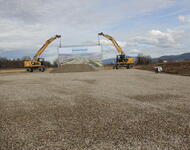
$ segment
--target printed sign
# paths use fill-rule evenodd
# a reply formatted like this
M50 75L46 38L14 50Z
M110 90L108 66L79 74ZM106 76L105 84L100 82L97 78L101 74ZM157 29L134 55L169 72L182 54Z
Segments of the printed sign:
M79 65L81 63L87 63L92 61L97 62L101 62L102 58L102 53L101 46L83 46L79 47L67 47L59 48L59 61L62 63L77 63L78 61Z

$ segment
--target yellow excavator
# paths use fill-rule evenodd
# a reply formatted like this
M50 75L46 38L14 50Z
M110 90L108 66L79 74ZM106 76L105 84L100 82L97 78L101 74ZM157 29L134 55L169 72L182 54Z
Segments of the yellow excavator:
M34 70L38 70L42 72L44 72L46 68L45 64L44 63L44 58L40 58L39 56L41 55L51 42L53 42L55 39L60 38L61 38L61 35L55 35L55 36L46 41L44 45L37 51L32 60L28 60L24 61L24 67L27 68L28 73L29 72L33 72Z
M134 58L127 57L124 52L123 50L118 44L113 37L112 37L101 32L102 33L97 34L100 36L103 36L108 39L112 42L116 49L120 54L116 56L116 60L114 65L113 68L114 69L119 69L120 67L124 67L128 69L132 68L133 67L135 62L134 59Z

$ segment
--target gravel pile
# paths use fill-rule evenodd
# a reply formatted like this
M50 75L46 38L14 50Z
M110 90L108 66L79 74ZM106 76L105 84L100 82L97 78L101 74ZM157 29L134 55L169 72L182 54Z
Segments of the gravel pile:
M66 65L62 65L62 66L55 69L50 72L53 73L61 73L76 72L86 72L97 71L97 68L91 65L87 64L64 64Z

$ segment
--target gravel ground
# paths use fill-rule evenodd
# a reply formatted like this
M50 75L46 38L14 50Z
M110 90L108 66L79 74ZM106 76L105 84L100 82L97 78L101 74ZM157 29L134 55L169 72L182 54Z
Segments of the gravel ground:
M170 75L166 74L155 74L152 72L132 69L130 70L111 70L83 73L26 73L0 74L0 150L125 150L127 149L136 150L177 149L190 150L190 77Z

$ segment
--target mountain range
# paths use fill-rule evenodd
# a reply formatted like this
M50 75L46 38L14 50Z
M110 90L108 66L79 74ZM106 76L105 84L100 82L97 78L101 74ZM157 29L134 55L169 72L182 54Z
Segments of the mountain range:
M153 63L154 62L157 62L161 60L162 61L177 61L190 60L190 53L182 53L184 54L176 55L165 55L160 57L154 58L152 58ZM110 64L114 63L115 59L116 58L110 58L108 59L103 59L103 64ZM135 57L134 57L135 59L137 58Z
M175 55L166 55L156 58L151 59L154 61L152 62L157 62L161 60L164 61L164 60L167 61L177 61L190 60L190 53L183 53L185 54Z

